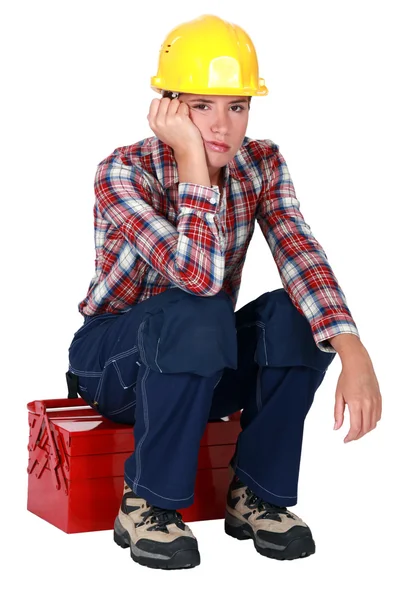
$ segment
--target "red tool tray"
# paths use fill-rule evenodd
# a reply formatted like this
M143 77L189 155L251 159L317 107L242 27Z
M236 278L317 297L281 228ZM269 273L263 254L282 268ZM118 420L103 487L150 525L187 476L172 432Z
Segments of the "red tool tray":
M83 400L78 398L34 401L28 404L30 434L29 438L28 491L28 510L68 533L112 529L122 499L124 476L124 463L134 450L133 427L115 423L103 417ZM187 523L191 521L224 518L226 494L231 474L227 467L233 454L237 437L240 432L240 411L226 421L208 422L200 445L194 502L189 508L179 509Z

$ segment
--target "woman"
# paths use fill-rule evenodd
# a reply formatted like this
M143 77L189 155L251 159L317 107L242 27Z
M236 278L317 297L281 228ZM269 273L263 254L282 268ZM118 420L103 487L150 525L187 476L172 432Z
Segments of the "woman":
M241 431L230 465L234 473L227 494L225 532L238 539L253 539L257 551L270 558L291 559L311 555L316 549L310 528L286 506L295 506L304 421L315 394L337 352L343 367L337 386L335 409L336 428L342 425L345 402L350 406L351 427L345 441L357 439L375 427L381 412L381 399L374 371L340 287L323 251L301 214L287 167L277 145L269 140L252 140L246 137L251 97L267 95L267 89L258 75L258 63L253 44L243 29L210 14L175 27L161 46L157 76L152 78L152 88L164 97L152 101L147 119L155 136L117 150L99 164L95 184L96 272L79 310L85 319L70 347L70 376L75 377L82 397L104 415L116 421L135 424L135 451L125 464L125 482L120 511L115 522L114 540L122 547L130 546L132 558L141 564L161 568L189 568L201 563L196 538L176 510L192 505L200 439L209 420L221 418L242 408ZM262 230L278 268L284 288L265 293L235 312L243 266L256 221Z

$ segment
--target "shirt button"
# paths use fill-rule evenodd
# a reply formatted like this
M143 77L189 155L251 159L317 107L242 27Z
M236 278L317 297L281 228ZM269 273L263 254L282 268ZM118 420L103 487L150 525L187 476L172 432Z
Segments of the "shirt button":
M217 202L215 198L211 198L210 201L211 204L216 204L216 202Z

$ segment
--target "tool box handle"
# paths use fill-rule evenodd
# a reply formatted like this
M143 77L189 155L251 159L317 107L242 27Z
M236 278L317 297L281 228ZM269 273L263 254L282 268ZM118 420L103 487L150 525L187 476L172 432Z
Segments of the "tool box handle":
M56 408L58 409L63 408L69 409L75 407L86 407L91 408L86 401L80 398L75 398L73 399L57 399L41 400L33 401L27 404L27 407L30 412L37 414L42 414L46 413L47 409L51 409Z

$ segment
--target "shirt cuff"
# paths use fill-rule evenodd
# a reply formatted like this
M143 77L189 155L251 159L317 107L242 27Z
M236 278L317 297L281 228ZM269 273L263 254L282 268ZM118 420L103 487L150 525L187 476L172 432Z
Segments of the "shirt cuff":
M220 201L220 195L218 186L207 187L199 184L187 183L179 183L178 189L179 197L179 203L180 207L188 208L197 210L201 210L208 213L212 212L216 213L219 207Z
M318 348L323 351L328 352L337 352L335 350L328 340L333 337L340 334L347 333L353 334L360 338L360 335L356 326L352 318L346 313L336 314L321 318L311 325L313 336Z

